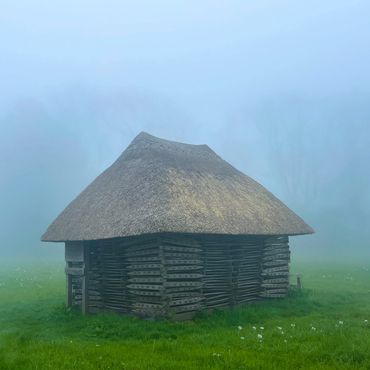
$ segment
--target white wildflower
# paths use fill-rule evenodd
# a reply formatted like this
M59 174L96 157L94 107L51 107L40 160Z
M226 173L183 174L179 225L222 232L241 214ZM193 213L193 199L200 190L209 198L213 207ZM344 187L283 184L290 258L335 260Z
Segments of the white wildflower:
M256 330L256 327L254 326L251 328L254 330Z
M278 326L277 325L277 329L281 331L282 329L282 327Z
M264 339L263 338L262 334L257 334L257 338L260 340Z
M316 331L316 327L312 326L311 329L312 331Z
M264 330L264 327L262 326L259 328L262 330Z
M245 340L245 337L243 336L240 337L241 340Z
M284 335L284 331L281 331L281 334Z
M242 326L239 325L238 328L238 330L242 330L243 329Z
M368 324L368 320L365 319L364 322L365 326L366 325Z
M296 325L293 323L291 325L292 328L295 328Z
M342 321L338 321L339 326L340 325L343 325L344 322Z
M222 355L219 353L213 353L212 356L220 357Z

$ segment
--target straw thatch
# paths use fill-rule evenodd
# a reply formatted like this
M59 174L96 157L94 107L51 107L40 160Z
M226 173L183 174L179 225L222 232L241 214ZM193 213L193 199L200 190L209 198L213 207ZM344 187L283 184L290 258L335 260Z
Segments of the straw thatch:
M42 237L43 241L71 241L104 239L162 232L177 233L255 235L292 235L313 233L313 231L305 222L262 186L252 179L239 171L222 159L206 145L189 145L157 138L146 133L140 133L117 160L91 183L57 218L49 227Z

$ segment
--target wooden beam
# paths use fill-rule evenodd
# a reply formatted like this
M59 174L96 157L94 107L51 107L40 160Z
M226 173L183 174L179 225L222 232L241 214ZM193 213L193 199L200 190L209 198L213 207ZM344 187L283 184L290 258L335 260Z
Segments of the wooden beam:
M85 275L85 270L82 266L82 268L76 267L66 267L65 269L65 273L68 275L72 275L81 276Z
M66 242L65 245L65 260L68 262L83 262L84 260L84 252L83 243L81 242Z
M72 305L72 279L70 275L68 274L66 274L66 307L71 307Z
M89 247L88 243L83 243L83 247L84 265L84 274L82 278L82 304L81 309L83 314L87 314L88 312L88 303L89 299L88 294L88 273L87 273L89 269Z

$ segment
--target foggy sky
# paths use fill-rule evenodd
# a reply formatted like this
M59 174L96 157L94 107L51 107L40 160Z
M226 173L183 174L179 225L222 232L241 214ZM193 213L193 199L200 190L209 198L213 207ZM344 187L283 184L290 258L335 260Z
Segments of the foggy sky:
M294 255L312 259L370 257L370 71L370 4L366 1L173 1L32 1L2 0L0 11L0 258L47 258L61 255L62 245L40 244L39 238L48 225L83 188L116 159L134 137L143 130L160 137L197 144L207 144L226 160L264 185L317 230L314 236L292 238Z

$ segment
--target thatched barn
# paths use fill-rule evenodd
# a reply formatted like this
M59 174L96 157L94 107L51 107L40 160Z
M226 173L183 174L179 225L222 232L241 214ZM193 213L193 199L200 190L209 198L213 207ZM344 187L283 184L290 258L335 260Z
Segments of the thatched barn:
M181 319L190 317L199 310L230 306L266 298L278 298L286 296L289 284L289 266L290 256L288 237L292 235L307 234L314 232L305 222L261 185L226 162L206 145L190 145L157 138L146 133L140 133L119 158L74 199L49 227L42 237L42 241L65 242L67 289L67 306L79 306L84 313L111 311L148 316L163 316Z

